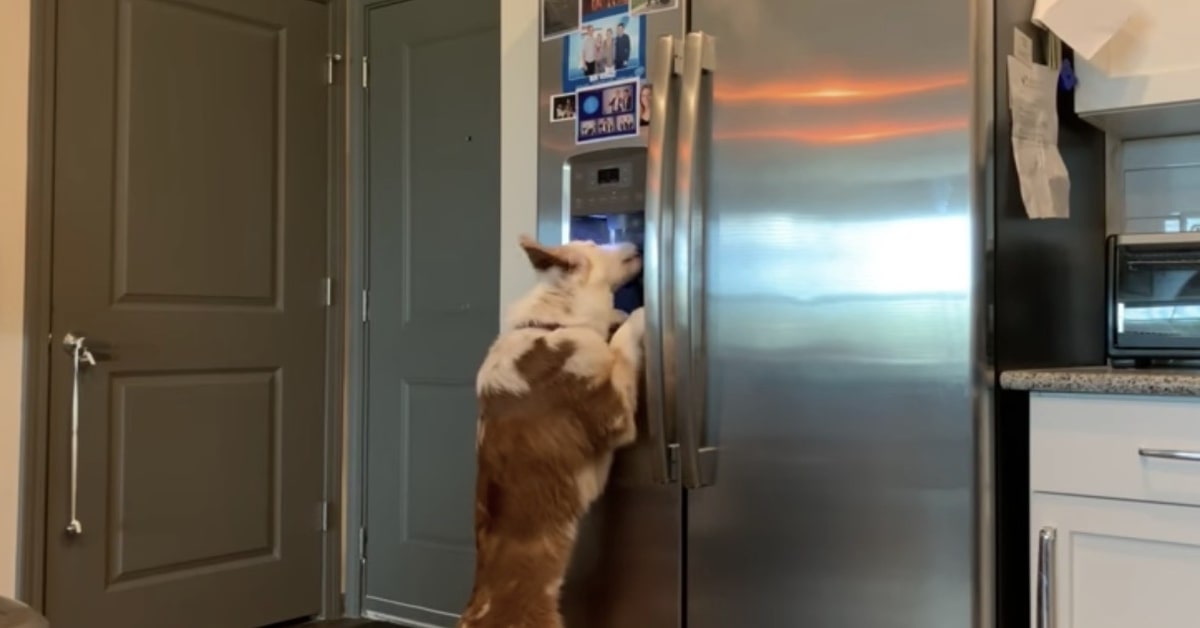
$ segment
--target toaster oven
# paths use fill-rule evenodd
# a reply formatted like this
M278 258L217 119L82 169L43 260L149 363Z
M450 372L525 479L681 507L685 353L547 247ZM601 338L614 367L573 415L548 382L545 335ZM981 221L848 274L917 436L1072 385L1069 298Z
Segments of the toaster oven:
M1158 234L1122 234L1108 237L1108 280L1107 297L1108 319L1108 355L1113 366L1137 366L1168 362L1188 362L1200 360L1200 232Z

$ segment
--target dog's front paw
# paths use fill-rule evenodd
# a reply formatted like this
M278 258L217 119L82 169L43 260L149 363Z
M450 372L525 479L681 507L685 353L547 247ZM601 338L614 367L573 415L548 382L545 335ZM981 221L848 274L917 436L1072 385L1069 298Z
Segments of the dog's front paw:
M642 343L645 331L645 315L643 307L633 311L612 337L611 346L615 349L626 353L629 357L633 358L641 355Z
M608 337L610 340L620 327L628 318L628 314L622 310L614 309L610 315L610 320L608 330Z
M622 328L628 328L630 333L640 341L644 335L645 329L645 315L644 308L638 308L629 315L622 324Z

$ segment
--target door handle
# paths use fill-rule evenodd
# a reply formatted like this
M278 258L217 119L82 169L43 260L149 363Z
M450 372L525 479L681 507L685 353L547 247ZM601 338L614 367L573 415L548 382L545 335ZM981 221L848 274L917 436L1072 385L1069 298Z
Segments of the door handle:
M1051 527L1043 527L1039 533L1037 576L1036 628L1054 628L1056 623L1054 598L1055 562L1056 530Z
M662 36L656 43L650 71L650 79L653 85L647 159L645 229L650 235L645 240L643 256L645 310L646 318L645 346L647 430L653 451L651 470L653 481L664 485L673 481L667 420L674 415L674 356L666 349L675 343L669 324L672 314L670 295L672 291L672 275L666 262L672 259L670 234L673 227L674 205L674 189L670 182L674 179L677 97L679 79L675 67L678 46L675 36Z
M703 339L704 325L705 248L711 112L712 79L716 66L715 39L701 31L687 34L684 44L678 139L678 164L676 176L675 261L674 311L675 327L681 338L676 344L677 391L676 402L679 418L682 479L685 488L696 489L715 482L716 448L701 446L706 430L706 363Z
M1200 462L1200 451L1173 450L1161 449L1139 448L1139 457L1182 461L1193 462Z
M71 409L70 472L70 501L69 522L66 527L66 532L73 536L81 535L83 531L82 524L78 516L78 490L79 448L78 433L80 421L80 397L81 373L86 367L95 366L97 362L94 356L87 346L85 337L72 333L67 333L63 339L63 347L72 357L72 365L73 375Z

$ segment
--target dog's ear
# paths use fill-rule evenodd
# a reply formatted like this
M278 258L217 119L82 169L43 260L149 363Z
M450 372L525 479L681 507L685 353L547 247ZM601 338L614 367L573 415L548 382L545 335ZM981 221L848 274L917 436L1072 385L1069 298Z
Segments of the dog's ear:
M519 243L527 255L532 265L537 272L544 272L557 268L564 273L570 272L576 265L561 247L547 248L526 235L521 235Z

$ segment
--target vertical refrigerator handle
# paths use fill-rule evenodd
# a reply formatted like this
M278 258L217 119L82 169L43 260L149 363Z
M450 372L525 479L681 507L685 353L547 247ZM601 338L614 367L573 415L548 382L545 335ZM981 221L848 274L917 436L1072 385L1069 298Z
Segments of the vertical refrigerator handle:
M701 32L688 33L684 42L678 137L678 155L675 185L674 264L674 331L680 338L675 344L676 402L679 418L682 481L685 488L694 489L712 484L715 478L716 449L702 445L706 430L706 365L704 339L704 311L706 216L711 128L713 76L716 64L714 37Z
M679 81L675 68L679 42L672 36L663 36L656 41L649 71L652 93L647 162L645 225L647 235L643 252L644 297L646 321L645 343L647 430L653 451L652 480L663 485L673 481L667 418L674 416L674 359L667 347L672 346L674 338L670 328L671 316L672 273L669 262L672 258L671 234L674 212L674 188L676 124Z

